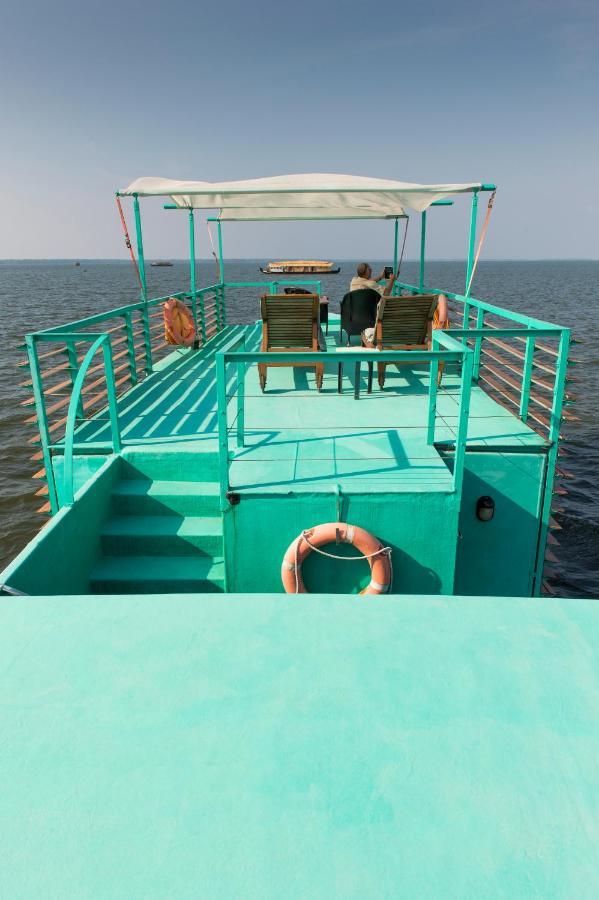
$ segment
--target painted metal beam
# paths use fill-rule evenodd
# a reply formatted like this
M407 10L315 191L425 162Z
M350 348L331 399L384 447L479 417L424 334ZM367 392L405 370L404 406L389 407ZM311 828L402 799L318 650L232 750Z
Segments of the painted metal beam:
M472 195L468 250L465 286L467 298L469 292L470 280L475 254L476 231L477 221L478 199L478 191L474 191Z
M421 229L420 252L419 283L419 288L423 290L425 278L425 263L426 241L426 224L427 214L425 210L421 214Z
M134 201L133 205L134 209L138 263L142 289L142 300L147 303L147 287L145 269L145 260L143 246L143 239L139 201L138 196L134 194Z

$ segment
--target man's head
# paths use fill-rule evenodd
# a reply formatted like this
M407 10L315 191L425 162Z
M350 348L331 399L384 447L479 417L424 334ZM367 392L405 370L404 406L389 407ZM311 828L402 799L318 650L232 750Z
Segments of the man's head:
M357 267L357 276L363 278L370 279L372 275L372 270L369 264L365 262L361 262Z

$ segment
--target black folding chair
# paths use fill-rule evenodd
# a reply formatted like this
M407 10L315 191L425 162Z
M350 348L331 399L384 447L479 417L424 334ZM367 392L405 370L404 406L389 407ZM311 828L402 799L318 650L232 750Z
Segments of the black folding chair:
M347 342L349 346L351 336L361 335L363 329L375 327L377 306L380 299L379 292L367 288L351 291L345 294L341 303L340 338L340 343L343 343L343 331L347 333L348 338Z

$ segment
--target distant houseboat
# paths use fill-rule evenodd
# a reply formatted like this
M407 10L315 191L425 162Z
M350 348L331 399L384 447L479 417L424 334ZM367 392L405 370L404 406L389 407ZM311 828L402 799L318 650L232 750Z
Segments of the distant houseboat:
M333 262L318 260L288 260L284 261L269 262L265 267L260 267L260 271L264 274L336 274L340 272L340 267L333 268Z
M170 267L174 264L170 261L162 260L158 260L151 263L152 268L153 267Z

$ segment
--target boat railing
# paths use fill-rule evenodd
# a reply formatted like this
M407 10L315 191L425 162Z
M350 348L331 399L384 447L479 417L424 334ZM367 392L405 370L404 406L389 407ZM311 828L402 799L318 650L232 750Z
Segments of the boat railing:
M116 391L114 381L113 364L110 337L106 334L100 334L89 348L82 362L76 377L68 409L64 445L63 470L63 505L70 506L74 503L73 466L75 431L78 421L78 414L80 409L82 388L87 374L97 352L102 348L105 379L108 398L108 415L111 431L111 449L114 454L121 451L121 442L118 415Z
M462 329L462 340L474 350L473 379L494 399L549 441L556 440L556 409L560 407L560 418L567 421L576 419L569 410L562 408L574 398L564 394L569 361L570 330L565 328L467 296L428 286L420 287L399 282L396 289L405 289L415 294L442 293L448 298L452 334L456 326Z
M183 291L123 305L116 308L28 334L22 347L27 353L27 360L21 366L29 368L29 377L18 385L30 394L21 404L28 410L33 407L33 414L26 417L26 423L35 427L37 432L29 441L35 448L32 460L43 465L33 476L41 482L35 494L44 500L38 512L45 513L56 512L58 508L58 494L53 476L51 459L54 452L63 453L61 439L64 435L72 389L87 349L86 344L101 333L110 337L113 362L113 385L118 398L155 370L161 361L176 349L164 341L163 304L170 297L175 297L187 304L194 319L200 348L227 325L227 291L248 288L261 289L265 292L276 292L281 285L307 286L320 292L320 280L220 282L190 292ZM77 424L103 414L109 401L108 388L100 374L102 367L99 363L88 370L97 377L86 381L78 401Z
M36 427L37 433L29 440L36 448L32 459L43 466L33 477L47 480L36 493L47 498L38 512L57 512L58 496L52 469L53 452L62 452L61 440L64 436L73 387L90 342L102 334L110 338L113 365L111 385L119 397L150 373L162 354L163 330L156 317L161 314L160 304L167 298L157 298L146 302L137 302L26 335L24 347L28 356L29 378L19 385L31 393L22 405L34 408L34 413L25 422ZM103 365L94 363L89 369L89 376L78 400L77 417L78 423L103 413L109 400L109 389L103 374ZM184 299L185 294L178 294L179 299Z
M74 497L73 482L73 458L75 450L75 431L86 415L83 406L83 385L88 374L97 373L88 389L95 390L102 384L102 393L107 399L108 418L111 430L111 443L105 446L96 447L96 451L117 453L121 449L114 362L110 333L62 332L56 334L49 332L26 336L28 350L40 345L68 341L70 346L79 346L83 343L93 342L82 356L74 374L72 385L63 385L71 390L65 390L67 410L60 423L65 425L62 443L53 443L47 419L47 410L41 390L41 381L34 378L32 387L40 419L40 435L44 432L45 438L42 444L42 451L45 464L48 490L53 509L66 505L72 505ZM51 457L57 449L63 454L63 474L62 491L58 487ZM97 352L101 349L103 356L102 362L92 367ZM99 421L99 412L93 417ZM65 406L61 399L60 406Z
M339 357L334 353L289 351L283 352L241 351L234 349L243 340L242 336L216 353L217 406L218 415L219 469L221 508L225 511L229 502L228 498L234 489L230 484L229 473L230 463L245 445L245 373L248 366L260 363L309 364L339 362ZM462 483L472 380L473 351L448 332L437 332L433 349L425 351L384 351L355 349L351 354L352 363L390 363L430 364L430 372L428 396L427 441L433 445L435 438L437 376L440 363L454 362L461 366L461 373L453 473L453 489L460 492ZM236 438L236 450L230 451L229 438L234 430ZM227 369L227 365L235 365L235 370L232 385ZM229 406L235 399L235 412L229 415Z

